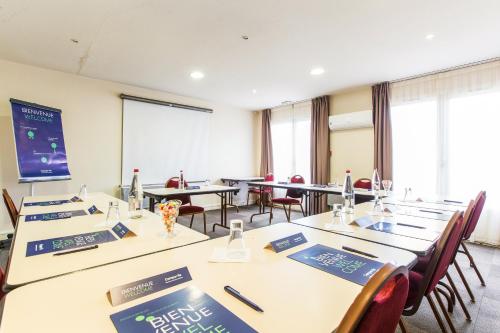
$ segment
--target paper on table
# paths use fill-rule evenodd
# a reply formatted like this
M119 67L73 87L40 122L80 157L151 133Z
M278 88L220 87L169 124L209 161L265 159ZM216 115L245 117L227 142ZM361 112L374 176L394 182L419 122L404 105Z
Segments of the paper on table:
M325 229L328 230L340 232L350 233L354 233L355 231L354 227L348 225L342 224L328 223L324 225Z
M225 247L216 247L213 251L211 257L209 258L209 262L226 262L230 263L249 262L250 260L251 252L249 248L235 249L229 249Z

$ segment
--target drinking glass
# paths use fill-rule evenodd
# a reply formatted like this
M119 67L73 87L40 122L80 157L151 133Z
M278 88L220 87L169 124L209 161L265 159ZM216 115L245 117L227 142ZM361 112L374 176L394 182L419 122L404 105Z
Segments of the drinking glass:
M108 211L106 217L106 226L110 226L114 225L120 221L119 202L117 201L111 201L109 202Z
M86 184L81 184L78 196L81 199L87 199L87 188Z
M245 248L245 246L243 238L243 221L241 220L231 220L230 223L230 232L228 244L227 246L228 250L239 250Z
M341 204L334 204L333 207L333 215L334 219L333 223L335 224L335 218L338 217L339 219L339 224L344 224L344 222L342 212L343 205Z
M392 181L390 180L383 180L382 183L385 193L385 195L389 195L388 194L391 189L392 185Z

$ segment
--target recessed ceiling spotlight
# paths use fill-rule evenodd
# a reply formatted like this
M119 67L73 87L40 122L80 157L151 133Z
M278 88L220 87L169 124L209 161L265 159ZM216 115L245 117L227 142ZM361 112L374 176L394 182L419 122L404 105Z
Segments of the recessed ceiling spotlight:
M196 79L200 79L204 78L204 74L202 72L198 71L194 71L192 72L191 72L190 76L192 77L190 78Z
M243 40L247 40L250 38L246 35L242 35L241 37Z
M316 67L318 68L313 68L310 72L310 74L315 76L320 75L321 75L326 71L321 67Z
M433 40L435 36L435 35L431 33L432 34L427 34L425 37L425 39L429 40Z
M252 93L255 94L257 93L257 90L256 89L252 89Z
M284 105L292 103L292 101L288 100L284 101L282 101L281 104Z
M76 44L80 43L79 42L79 40L72 38L71 37L70 41Z

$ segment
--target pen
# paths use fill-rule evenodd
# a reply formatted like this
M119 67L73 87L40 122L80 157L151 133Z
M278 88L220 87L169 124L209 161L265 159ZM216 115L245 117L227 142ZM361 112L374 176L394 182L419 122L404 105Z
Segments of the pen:
M451 203L463 204L464 203L460 201L448 200L447 199L443 200L444 202Z
M395 223L398 225L403 226L416 228L421 229L426 229L425 227L408 224L402 223Z
M92 246L80 248L77 249L64 252L59 252L52 254L55 256L65 255L68 254L80 252L90 250L99 248L98 247L98 245L94 245Z
M438 214L444 214L441 212L427 210L422 210L422 209L419 211L424 212Z
M244 303L249 306L255 310L259 312L263 312L265 311L256 304L244 296L239 293L238 291L233 288L229 286L225 286L224 289L228 293Z
M378 257L372 254L368 253L358 250L355 249L350 247L344 246L342 246L342 249L347 251L363 255L369 257L374 258L378 258Z

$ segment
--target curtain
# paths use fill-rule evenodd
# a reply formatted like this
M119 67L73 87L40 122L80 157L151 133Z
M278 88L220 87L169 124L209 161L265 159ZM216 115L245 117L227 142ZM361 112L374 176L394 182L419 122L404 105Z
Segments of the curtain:
M271 131L271 109L266 109L262 111L262 118L261 141L261 155L260 176L265 177L269 173L273 173L273 151Z
M311 118L311 138L310 142L311 148L310 158L311 178L311 182L314 184L322 184L326 185L329 181L330 166L329 129L328 121L329 113L329 96L323 96L312 99ZM326 195L323 195L320 200L319 207L311 207L313 213L320 213L327 210L327 199Z
M390 86L389 82L385 82L372 86L372 100L373 114L374 136L374 168L378 170L381 179L393 180L392 159L393 155L392 148L392 130L390 108Z
M438 197L468 201L474 198L481 189L487 191L487 199L480 219L471 240L500 246L500 179L497 174L500 169L500 155L496 154L494 144L500 141L500 132L497 127L500 122L500 60L488 63L453 70L395 83L391 85L391 106L393 114L394 142L400 141L399 137L408 137L409 130L404 130L403 126L413 130L416 138L413 149L407 145L406 150L419 150L419 156L413 155L413 174L420 174L420 179L424 179L433 188L427 189ZM395 178L402 173L396 169L406 168L395 148L394 163ZM422 118L427 117L420 124L410 120L412 113ZM413 175L412 180L422 184L416 179ZM420 191L413 196L422 195Z

